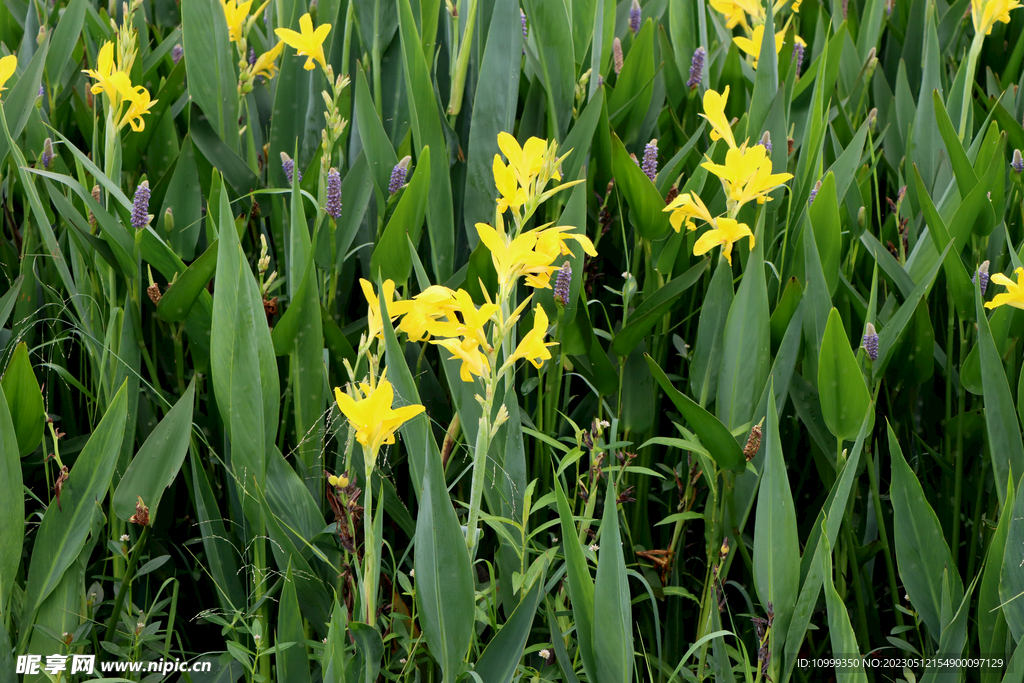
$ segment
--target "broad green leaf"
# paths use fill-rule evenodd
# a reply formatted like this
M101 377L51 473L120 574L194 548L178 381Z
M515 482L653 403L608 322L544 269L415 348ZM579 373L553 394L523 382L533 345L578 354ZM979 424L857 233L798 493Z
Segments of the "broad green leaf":
M940 614L942 599L958 605L963 598L964 592L957 568L944 537L938 518L925 496L921 484L906 461L892 427L888 425L888 438L892 469L892 480L890 495L894 513L894 542L900 578L914 608L919 613L934 641L938 642L944 626ZM950 595L943 598L943 570L949 570L952 576L949 585Z
M762 43L755 74L749 114L747 121L746 136L749 140L758 138L767 118L778 89L778 55L775 50L774 41L765 39ZM763 35L771 36L775 34L773 13L766 13Z
M845 441L854 439L858 433L862 418L870 403L870 396L862 374L853 353L841 317L834 307L829 315L821 345L818 369L818 389L823 417L829 430L837 439Z
M349 622L349 628L350 634L355 642L357 653L360 657L363 673L363 683L373 683L377 681L382 657L384 653L384 643L377 628L360 622Z
M722 344L727 317L734 297L731 268L717 267L714 272L702 301L695 345L689 371L689 390L692 395L698 397L698 402L702 407L715 400L721 361ZM780 339L785 330L780 331Z
M240 576L237 551L230 541L214 492L196 449L192 449L190 456L191 473L198 527L202 535L203 548L207 559L206 564L220 605L228 612L244 608L246 593Z
M511 683L523 655L544 590L545 568L530 590L521 600L508 619L491 639L477 661L473 670L485 681L496 683Z
M56 500L47 508L35 537L28 570L21 615L23 623L30 624L43 602L59 584L63 575L78 558L86 544L97 502L103 500L109 488L124 434L127 400L126 386L121 386L76 461L62 489L59 504ZM18 651L23 651L32 629L22 629Z
M793 560L800 554L796 513L784 458L774 395L768 396L768 411L764 429L765 457L758 496L754 536L753 561L755 585L762 607L767 610L769 604L773 604L777 631L773 629L773 658L782 659L785 638L796 605L800 580L800 568Z
M824 589L828 619L829 634L832 647L831 651L851 658L857 663L854 667L836 668L836 680L845 683L867 683L868 679L863 666L859 660L862 649L856 638L846 606L835 587L833 579L832 554L831 544L828 539L827 520L823 520L821 526L821 536L823 543L821 555L821 573L824 578ZM842 521L838 520L833 523L838 527Z
M637 34L626 56L622 70L615 79L615 87L608 99L608 110L611 123L627 140L631 139L645 116L651 103L655 73L654 52L654 23L648 19Z
M443 671L443 683L454 683L472 636L474 623L475 587L466 541L445 486L441 460L427 451L426 462L415 536L415 563L416 598L420 611L419 622L429 650Z
M277 683L310 683L310 669L306 647L302 644L305 639L302 616L297 598L294 574L290 563L286 572L281 590L277 618L277 638L279 642L297 642L296 646L279 652L276 656Z
M1002 571L1009 528L1016 503L1015 483L1011 480L1007 482L1007 495L1001 511L996 529L992 535L985 557L985 563L980 575L981 579L977 607L978 641L980 645L980 651L997 652L1005 640L1007 628L1006 619L1002 610L999 592L1000 586L1000 575Z
M1024 544L1024 486L1019 486L1019 479L1012 505L1012 511L1008 510L1004 512L1011 512L1005 533L1005 548L1000 559L999 568L998 598L1006 624L1014 640L1019 640L1024 634L1024 576L1020 570L1021 548ZM1007 487L1007 492L1014 490L1011 482ZM1007 497L1006 507L1010 507L1011 503ZM993 643L998 649L1003 643ZM1003 526L1002 519L999 526Z
M959 248L955 247L946 253L945 258L939 259L943 264L947 285L951 289L958 314L965 319L972 320L975 312L971 302L971 286L970 279L959 255ZM935 207L925 187L923 179L915 164L914 173L918 195L923 215L928 227L936 253L946 248L953 241L947 228Z
M711 259L703 259L683 274L662 286L631 313L627 323L616 335L611 346L612 351L621 356L628 356L643 339L646 335L674 306L680 303L680 295L700 280Z
M42 440L46 422L46 415L40 387L34 373L25 341L17 345L0 382L4 392L16 435L21 457L33 452Z
M380 199L386 201L389 196L389 186L392 170L399 161L376 110L363 70L359 68L355 78L355 109L360 136L372 178ZM383 203L380 209L383 213Z
M0 509L0 602L6 602L16 582L16 576L22 557L25 529L25 509L22 470L16 433L6 399L0 401L0 499L7 501Z
M961 141L948 114L939 91L933 89L932 96L938 130L943 140L954 174L960 194L964 198L976 186L978 179L964 149Z
M631 605L618 518L617 497L613 479L609 477L605 496L604 511L601 527L601 539L594 593L594 624L599 626L593 632L596 680L602 683L631 683L634 666Z
M651 357L647 356L647 362L652 374L666 395L687 422L721 468L730 470L736 473L742 473L745 469L745 460L741 447L723 423L684 394L675 389L668 377Z
M193 306L214 275L217 267L218 242L216 239L197 260L193 262L174 282L162 295L156 310L161 318L170 322L182 322L187 318Z
M625 197L630 210L630 220L644 238L650 240L661 238L670 233L669 213L664 212L665 202L652 182L635 163L615 133L611 135L612 170L618 185Z
M425 147L429 147L435 152L431 156L431 173L433 188L428 197L427 218L433 268L438 281L447 281L454 270L454 223L452 195L447 149L437 102L428 68L421 48L414 17L409 0L399 0L398 11L405 77L414 142L417 155L422 155Z
M370 264L372 277L376 280L382 281L390 279L400 284L405 282L409 277L412 269L410 246L418 246L425 214L431 192L431 184L430 147L423 147L415 171L373 252Z
M349 659L346 652L349 641L348 632L347 608L340 605L335 595L332 615L329 623L322 662L322 679L326 681L335 681L339 683L357 683L354 681L350 681L346 675Z
M576 630L576 640L583 666L589 680L597 680L597 666L594 648L597 625L595 619L595 588L583 549L578 539L578 533L569 503L561 484L560 478L556 475L554 482L557 509L559 517L563 552L565 559L568 588Z
M992 460L993 474L1000 502L1006 501L1006 479L1018 480L1024 472L1024 445L1021 438L1020 424L1001 359L996 347L981 298L980 287L977 283L974 288L981 376L985 408L984 412L988 447Z
M25 129L33 112L50 44L50 37L48 34L20 75L17 82L3 97L3 108L11 138L17 140ZM0 162L6 160L7 154L13 151L10 140L0 137ZM22 155L19 149L13 158L19 167L28 166L17 158Z
M137 500L140 496L150 511L151 524L155 523L161 497L177 477L189 445L195 399L196 378L194 375L187 390L151 433L132 461L117 487L112 498L112 506L115 514L127 523L135 512Z
M839 201L836 190L836 179L831 170L825 177L814 201L808 210L811 226L815 234L815 242L830 296L834 296L839 279L839 271L842 241Z
M238 93L235 61L232 57L233 49L229 38L228 27L222 4L217 0L195 0L182 5L182 25L183 43L190 95L208 119L217 136L233 151L238 152Z
M547 113L557 141L563 140L571 118L576 81L575 74L575 59L571 37L572 33L569 12L564 4L542 0L526 0L524 8L529 21L531 41L527 50L528 64L535 60L538 74L544 86Z

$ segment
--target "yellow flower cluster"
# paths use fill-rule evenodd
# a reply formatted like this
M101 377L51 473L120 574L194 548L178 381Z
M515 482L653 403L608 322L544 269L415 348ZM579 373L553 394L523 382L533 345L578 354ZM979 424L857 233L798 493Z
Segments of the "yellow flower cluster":
M731 265L732 244L749 236L750 248L754 247L754 236L748 225L738 222L736 218L742 206L752 201L762 204L770 199L767 194L793 177L790 173L773 174L771 160L764 145L759 144L749 147L746 140L741 146L737 146L725 111L729 90L728 86L721 94L709 89L703 97L704 112L701 116L711 125L711 140L724 140L728 146L724 164L716 164L709 160L701 166L720 178L726 196L727 216L714 217L695 193L680 193L663 211L671 212L670 223L678 233L684 223L689 231L697 230L696 219L706 223L712 228L697 240L694 247L694 255L702 255L717 246L721 246L723 255Z
M253 15L249 13L254 0L242 2L235 0L222 0L222 4L231 42L235 44L239 54L239 94L244 95L251 91L253 81L260 76L271 80L276 74L278 69L276 62L286 44L280 40L272 47L255 59L253 63L249 63L247 37L258 16L264 11L270 0L265 1Z
M364 448L366 456L366 471L370 472L374 468L377 455L381 446L393 444L395 440L394 435L401 425L424 411L423 405L415 405L393 408L394 393L392 385L386 378L386 367L380 378L374 382L371 376L371 383L360 383L355 398L335 387L335 398L339 408L349 421L355 431L356 439Z
M996 22L1010 23L1009 11L1023 6L1016 0L971 0L971 14L974 27L977 34L989 35Z
M731 30L737 26L741 27L746 35L734 37L733 40L737 47L752 58L753 69L757 69L764 33L764 24L767 18L765 8L759 0L710 0L710 6L726 19L726 27ZM789 25L790 17L785 26L774 35L776 53L780 52L784 43L784 37ZM773 18L790 0L777 0L772 7ZM795 14L799 12L801 0L793 0L790 9ZM795 40L803 45L804 41L797 36Z
M508 132L500 132L497 139L499 147L507 160L507 164L503 162L500 154L495 154L492 169L499 196L497 200L498 213L502 214L511 208L515 222L518 229L526 222L540 204L555 194L583 181L581 180L563 183L545 192L545 188L551 180L561 183L559 167L566 155L556 157L556 143L532 137L521 147L516 139Z
M128 46L122 44L122 36L119 35L118 42L119 54L116 60L114 54L115 44L107 40L100 49L95 70L87 69L82 71L97 81L90 89L94 95L102 93L106 95L118 130L129 124L135 133L144 130L143 116L156 104L157 100L151 100L149 91L143 86L133 86L128 73L131 69L135 54L134 45Z

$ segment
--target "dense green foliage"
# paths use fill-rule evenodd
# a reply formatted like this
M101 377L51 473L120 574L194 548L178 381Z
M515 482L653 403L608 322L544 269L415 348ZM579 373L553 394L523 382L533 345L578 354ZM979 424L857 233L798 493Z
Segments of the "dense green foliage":
M232 682L515 681L1024 681L1024 439L1024 313L1024 160L1024 15L1012 0L782 0L773 7L737 0L267 0L136 0L132 6L85 0L5 0L0 6L0 185L4 209L0 237L0 683L29 655L95 655L98 661L209 661L209 673L176 673L180 680ZM23 680L160 680L150 672L106 674L37 671Z

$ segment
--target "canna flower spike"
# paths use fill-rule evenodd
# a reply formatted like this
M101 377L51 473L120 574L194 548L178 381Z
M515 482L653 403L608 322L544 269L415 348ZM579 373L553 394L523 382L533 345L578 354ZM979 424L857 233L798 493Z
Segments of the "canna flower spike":
M721 217L716 219L713 224L713 229L706 232L698 239L694 246L694 255L699 256L718 246L722 246L722 254L731 266L731 252L734 244L745 237L750 238L749 246L753 250L755 242L755 237L747 225L730 218Z
M326 70L327 67L323 49L323 44L331 28L331 24L323 24L314 30L310 14L306 13L300 19L300 32L282 28L275 29L275 33L285 44L297 50L297 56L306 56L307 60L304 66L305 70L312 70L316 61Z
M366 457L366 473L372 472L380 446L395 443L394 434L401 425L424 411L423 405L413 405L396 408L392 407L394 396L393 387L386 379L386 368L381 378L374 386L361 382L354 398L342 392L340 388L335 388L335 398L338 406L356 432L356 440L363 446Z
M990 35L993 28L997 22L1010 23L1009 11L1024 6L1016 0L971 0L971 14L974 27L977 34Z

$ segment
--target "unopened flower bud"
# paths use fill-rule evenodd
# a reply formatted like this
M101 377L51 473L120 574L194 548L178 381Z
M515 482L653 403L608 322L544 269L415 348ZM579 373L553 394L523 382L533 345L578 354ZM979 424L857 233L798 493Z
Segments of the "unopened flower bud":
M620 38L614 37L612 48L613 62L613 68L616 75L620 74L624 64L624 60Z
M288 183L292 185L294 176L296 170L294 160L286 153L282 151L280 154L282 164L282 168L286 176ZM301 170L298 170L297 177L298 180L301 184L302 178Z
M632 3L629 16L629 27L632 33L636 34L639 32L641 24L641 9L638 0L632 0Z
M857 219L858 221L858 225L861 229L865 226L866 220L866 209L863 205L858 211Z
M821 181L817 181L815 185L810 193L808 201L808 205L813 204L819 191L821 187Z
M171 52L172 60L175 65L179 63L182 58L184 53L183 48L180 44L175 44Z
M172 207L168 207L165 211L164 215L163 226L165 232L169 234L173 233L174 225L175 227Z
M753 459L759 450L762 437L762 429L760 424L757 424L752 427L743 451L745 458L748 462Z
M974 276L972 276L972 284L975 284L976 279L980 279L980 293L984 298L990 278L989 270L990 264L990 260L986 260L980 264Z
M876 361L878 357L878 348L879 338L874 326L872 323L867 323L865 331L862 340L862 346L871 360Z
M759 144L764 147L769 154L772 150L772 145L769 131L765 131L760 140L757 144Z
M1014 171L1019 174L1024 172L1024 158L1022 158L1022 154L1020 149L1015 149L1012 157L1011 166Z
M52 138L47 137L44 142L43 150L40 156L40 161L44 169L48 169L54 157Z
M150 521L149 508L144 503L143 499L139 496L137 496L136 512L129 520L130 523L134 523L143 526L148 526Z

